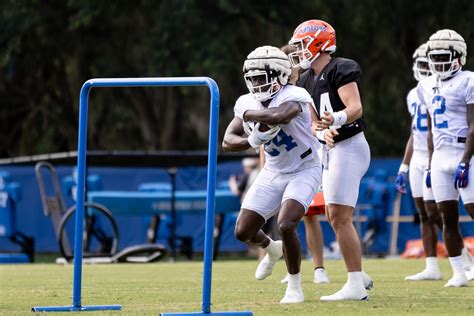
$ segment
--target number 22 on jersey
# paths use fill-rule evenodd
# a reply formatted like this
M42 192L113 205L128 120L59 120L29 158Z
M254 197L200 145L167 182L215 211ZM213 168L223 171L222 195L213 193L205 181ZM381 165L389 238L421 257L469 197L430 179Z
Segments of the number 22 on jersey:
M437 128L441 129L448 128L448 120L446 119L445 118L444 114L446 110L446 100L443 96L439 95L435 95L433 98L432 103L433 104L435 109L433 113L433 125Z

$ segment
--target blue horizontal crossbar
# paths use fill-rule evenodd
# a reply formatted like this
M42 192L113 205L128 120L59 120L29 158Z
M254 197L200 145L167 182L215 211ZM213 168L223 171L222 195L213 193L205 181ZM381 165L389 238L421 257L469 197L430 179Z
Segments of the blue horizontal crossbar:
M86 311L90 311L113 310L121 310L122 306L120 305L90 305L88 306L51 306L37 307L33 307L32 310L34 312L65 312Z
M97 203L105 206L111 210L114 215L155 215L171 212L171 192L151 192L129 191L95 191L89 192L88 197L89 202ZM206 207L207 191L203 190L193 191L184 191L178 190L175 194L175 211L181 214L186 213L191 214L202 213L206 211ZM240 208L240 199L229 190L216 190L215 197L215 212L219 214L233 212L238 212Z
M196 315L215 316L253 316L253 312L249 311L229 311L227 312L211 312L207 313L201 312L178 313L161 313L160 316L192 316Z
M0 253L0 264L22 263L29 263L29 258L26 254L20 253Z

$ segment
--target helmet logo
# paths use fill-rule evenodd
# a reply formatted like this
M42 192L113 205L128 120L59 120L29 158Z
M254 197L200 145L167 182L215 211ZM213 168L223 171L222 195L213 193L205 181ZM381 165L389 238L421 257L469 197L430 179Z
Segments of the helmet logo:
M298 33L316 32L319 31L325 32L327 31L327 27L326 26L318 25L308 25L298 31Z

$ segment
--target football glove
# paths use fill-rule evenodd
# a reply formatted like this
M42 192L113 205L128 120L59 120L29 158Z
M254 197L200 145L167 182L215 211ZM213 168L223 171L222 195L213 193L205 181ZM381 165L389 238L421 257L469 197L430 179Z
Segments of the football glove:
M257 122L252 128L248 122L244 122L244 128L245 132L249 135L247 140L252 148L258 148L262 145L273 139L279 132L281 128L277 125L272 127L268 130L264 132L259 131L260 123Z
M454 176L454 186L456 189L460 188L464 188L468 186L469 170L469 164L464 163L460 162L455 172Z
M395 187L398 192L404 194L408 191L406 190L407 176L407 172L401 172L403 171L399 172L398 172L395 183Z
M244 131L249 137L252 132L254 127L255 126L251 126L250 122L247 122L243 121L243 125Z
M431 188L431 171L430 169L426 169L426 174L425 183L427 187L427 188Z

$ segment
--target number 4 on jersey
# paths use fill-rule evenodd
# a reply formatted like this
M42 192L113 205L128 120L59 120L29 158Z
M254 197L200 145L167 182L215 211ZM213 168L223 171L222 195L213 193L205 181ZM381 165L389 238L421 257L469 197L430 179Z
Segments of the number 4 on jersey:
M330 102L329 95L329 93L327 92L320 95L320 107L319 112L320 116L326 112L326 111L332 113L334 112Z
M324 112L328 112L333 113L334 111L331 104L329 96L329 92L327 92L320 95L320 103L319 114L320 118L324 113ZM333 128L337 129L341 127L340 125L334 125Z

